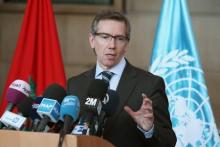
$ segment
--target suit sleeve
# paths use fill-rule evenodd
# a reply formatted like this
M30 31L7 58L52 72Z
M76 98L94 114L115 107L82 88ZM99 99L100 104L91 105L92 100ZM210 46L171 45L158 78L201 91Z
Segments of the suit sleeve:
M155 145L153 146L168 147L174 147L176 143L176 136L172 128L172 126L168 109L168 99L165 92L165 86L164 82L162 78L158 77L153 83L152 90L148 95L148 97L152 100L154 117L154 130L153 137L145 140L149 143L150 142Z

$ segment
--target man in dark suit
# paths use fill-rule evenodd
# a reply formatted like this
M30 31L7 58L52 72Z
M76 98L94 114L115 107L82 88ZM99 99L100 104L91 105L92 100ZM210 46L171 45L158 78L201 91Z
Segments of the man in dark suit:
M109 80L110 89L116 90L119 95L119 104L116 113L106 121L103 136L103 137L118 147L153 147L162 146L171 147L175 146L176 138L174 131L172 130L172 126L168 110L168 101L165 92L165 87L163 79L148 72L137 68L130 64L125 57L126 52L130 38L130 26L129 22L125 16L117 12L108 11L97 14L92 23L89 39L90 45L96 54L97 60L95 67L77 76L70 78L68 81L67 89L69 94L77 95L81 100L82 105L82 99L86 97L87 92L89 85L93 79L102 79L102 71L110 71L113 75L110 81Z

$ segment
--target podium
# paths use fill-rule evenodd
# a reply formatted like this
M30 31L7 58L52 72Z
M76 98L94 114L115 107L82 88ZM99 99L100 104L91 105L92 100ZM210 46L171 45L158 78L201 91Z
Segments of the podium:
M59 138L59 134L53 133L46 133L34 132L14 131L4 130L0 130L0 147L57 147ZM113 145L107 141L101 138L94 136L89 136L83 135L79 136L73 135L66 135L64 140L63 143L62 147L113 147Z

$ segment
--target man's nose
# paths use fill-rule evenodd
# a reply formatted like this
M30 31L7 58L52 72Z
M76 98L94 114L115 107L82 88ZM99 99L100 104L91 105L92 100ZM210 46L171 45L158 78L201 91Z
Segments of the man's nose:
M109 47L114 49L116 46L116 39L113 37L112 37L109 43Z

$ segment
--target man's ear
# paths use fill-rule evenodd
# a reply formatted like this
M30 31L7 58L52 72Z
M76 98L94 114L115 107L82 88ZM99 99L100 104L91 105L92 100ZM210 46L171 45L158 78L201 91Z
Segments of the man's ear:
M95 36L93 34L89 33L89 40L90 46L93 50L95 47L95 43L94 42Z

